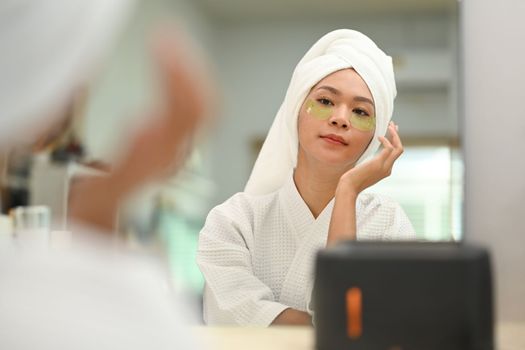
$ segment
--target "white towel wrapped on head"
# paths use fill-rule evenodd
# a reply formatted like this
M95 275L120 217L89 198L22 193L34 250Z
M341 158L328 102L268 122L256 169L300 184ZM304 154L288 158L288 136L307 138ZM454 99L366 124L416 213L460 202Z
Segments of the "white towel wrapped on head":
M273 192L282 186L297 162L298 144L297 119L300 108L304 100L313 86L325 77L339 70L353 68L364 80L371 92L375 103L376 126L373 140L358 161L359 163L373 155L381 144L376 137L385 135L393 110L393 102L397 92L395 84L392 61L391 57L386 55L370 38L357 31L345 29L341 29L330 32L317 41L308 51L295 68L291 81L284 100L276 116L261 150L244 191L253 194L265 194Z
M34 0L1 0L0 6L0 121L3 125L0 129L0 147L30 143L65 113L60 113L69 103L75 90L91 78L96 69L100 59L105 55L131 13L135 0L54 0L50 1Z

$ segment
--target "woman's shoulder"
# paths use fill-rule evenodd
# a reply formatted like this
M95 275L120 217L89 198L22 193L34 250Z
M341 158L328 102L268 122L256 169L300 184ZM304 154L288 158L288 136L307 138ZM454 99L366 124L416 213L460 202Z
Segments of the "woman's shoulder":
M210 215L220 215L238 219L245 217L252 217L254 213L272 206L278 199L278 192L273 192L269 194L260 195L256 195L245 192L238 192L222 203L216 206L210 211Z

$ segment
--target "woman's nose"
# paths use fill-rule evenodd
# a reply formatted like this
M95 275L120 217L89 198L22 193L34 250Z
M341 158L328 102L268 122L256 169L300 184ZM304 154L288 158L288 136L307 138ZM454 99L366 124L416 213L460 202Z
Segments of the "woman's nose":
M342 110L338 110L340 111L335 111L332 115L328 120L330 124L336 127L340 127L346 130L349 126L349 122L347 118L346 117L346 112Z

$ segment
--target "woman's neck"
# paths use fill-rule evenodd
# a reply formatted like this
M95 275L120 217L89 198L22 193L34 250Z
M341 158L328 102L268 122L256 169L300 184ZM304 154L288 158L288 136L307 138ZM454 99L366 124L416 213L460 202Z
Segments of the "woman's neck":
M295 184L299 193L315 218L317 218L326 206L333 198L340 178L344 171L304 161L299 159L293 176Z

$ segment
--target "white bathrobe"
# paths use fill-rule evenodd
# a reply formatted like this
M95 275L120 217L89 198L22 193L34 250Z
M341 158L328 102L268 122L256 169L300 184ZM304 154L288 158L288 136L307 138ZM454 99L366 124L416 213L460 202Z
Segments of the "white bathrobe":
M326 246L328 231L333 205L333 199L326 207L316 220L298 192L291 175L281 189L266 195L237 194L211 211L200 234L197 261L206 281L204 297L204 320L209 325L227 324L268 326L286 307L311 312L309 305L313 283L313 267L317 251ZM399 205L388 198L373 194L362 193L357 199L357 240L415 240L415 233L409 220Z

